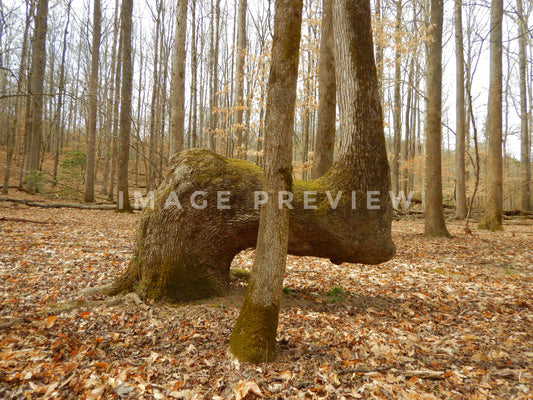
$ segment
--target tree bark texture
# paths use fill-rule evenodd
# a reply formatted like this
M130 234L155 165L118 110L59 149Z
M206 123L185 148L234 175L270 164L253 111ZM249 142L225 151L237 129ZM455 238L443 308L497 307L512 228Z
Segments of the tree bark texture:
M293 208L289 212L289 231L288 252L295 255L325 257L338 264L342 262L376 264L389 260L396 252L391 237L392 205L389 196L390 180L370 23L370 3L338 0L335 4L335 27L337 67L342 136L339 159L325 176L313 181L293 181ZM235 255L241 250L256 246L259 224L259 211L254 208L254 192L262 190L264 178L262 169L244 160L229 159L206 150L190 150L172 157L170 171L165 181L154 194L154 208L146 208L142 215L133 258L127 271L115 282L112 293L136 290L149 297L170 299L175 301L207 297L223 294L227 288L230 264ZM228 205L232 209L217 209L217 192L230 191ZM316 192L316 202L306 202L317 207L305 207L306 194ZM379 207L368 207L369 197L374 197ZM191 197L196 191L198 195L191 206ZM335 208L330 204L338 202ZM282 79L275 76L270 79Z

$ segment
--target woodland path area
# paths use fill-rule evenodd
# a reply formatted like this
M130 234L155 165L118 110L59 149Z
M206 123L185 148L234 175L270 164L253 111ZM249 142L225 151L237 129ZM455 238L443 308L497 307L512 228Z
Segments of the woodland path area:
M1 202L0 213L0 398L42 398L221 399L284 398L335 399L512 399L533 397L533 220L507 219L504 232L475 231L467 236L459 223L448 222L453 239L423 238L423 220L400 220L393 223L393 236L398 249L396 258L379 266L349 264L335 265L324 259L289 256L279 330L280 358L272 364L258 366L236 362L225 350L242 301L245 283L234 283L229 296L181 305L141 301L137 296L109 298L79 294L83 289L108 283L128 266L139 213L126 215L100 210L30 208L22 204ZM245 251L233 262L237 268L249 268L253 261L253 251Z

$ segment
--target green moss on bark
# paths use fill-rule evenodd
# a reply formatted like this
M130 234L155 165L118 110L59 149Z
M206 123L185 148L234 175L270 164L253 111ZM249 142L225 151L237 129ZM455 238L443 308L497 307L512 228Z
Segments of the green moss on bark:
M252 290L248 290L240 315L234 327L229 343L229 351L240 360L257 364L260 363L273 361L276 357L276 336L278 323L279 305L264 306L255 303L248 297ZM241 318L244 314L247 318Z

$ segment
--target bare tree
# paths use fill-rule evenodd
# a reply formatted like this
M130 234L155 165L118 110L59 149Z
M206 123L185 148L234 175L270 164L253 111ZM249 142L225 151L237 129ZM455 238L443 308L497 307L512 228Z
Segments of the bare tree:
M238 27L237 32L237 52L235 72L235 101L234 105L235 113L235 118L233 123L235 128L236 138L236 152L238 158L245 158L245 150L243 147L243 114L245 106L244 99L244 67L246 59L247 46L246 29L247 0L239 0L238 16L237 23Z
M395 48L395 52L394 95L393 123L394 129L392 167L392 188L394 193L398 194L400 187L400 169L401 147L401 140L402 136L401 121L402 102L401 95L401 67L402 55L401 51L402 39L402 8L403 10L402 0L397 0L396 5Z
M37 13L35 19L35 28L32 43L32 60L30 76L30 82L31 108L27 113L27 117L31 118L30 145L28 151L26 176L40 169L40 154L42 142L42 119L44 92L44 79L46 59L46 42L48 11L48 0L39 0L37 6ZM38 189L35 179L31 179L28 183L29 190L34 191Z
M9 186L9 181L11 173L11 166L16 148L17 137L21 137L25 120L24 117L25 98L21 96L16 99L15 105L13 129L8 140L8 147L6 155L6 166L2 191L3 194L8 194ZM29 53L29 33L34 7L33 3L30 4L26 3L26 17L22 42L22 46L17 81L17 94L22 95L28 90L28 81L27 72Z
M487 122L488 138L489 142L488 147L487 172L487 200L485 204L483 217L479 227L483 229L498 230L502 230L503 210L503 177L502 142L502 56L503 49L502 38L503 0L492 0L491 5L490 38L490 76L488 110Z
M88 87L89 104L88 107L88 124L87 147L86 182L85 191L85 202L94 202L95 161L96 130L97 124L98 88L98 80L100 51L101 29L101 19L102 17L100 0L94 0L93 3L94 8L93 13L92 52L91 70Z
M517 13L519 41L519 74L520 96L521 141L521 206L522 210L527 211L531 210L531 172L530 155L531 151L528 127L528 114L527 93L526 76L527 64L526 43L527 29L525 17L523 10L522 0L516 0L517 8Z
M442 116L442 41L443 19L443 0L431 0L430 21L432 29L431 39L428 46L428 51L426 77L426 120L424 131L426 141L425 164L425 199L426 203L425 222L425 235L430 236L449 236L445 223L443 210L442 187L441 156L442 126L441 120Z
M171 109L170 134L170 154L180 153L183 149L185 112L185 76L186 54L186 37L187 15L187 0L178 0L178 6L176 24L176 33L173 52L171 79L171 95L170 99Z
M462 23L462 0L455 0L455 24L456 68L456 218L461 220L466 218L467 210L466 193L465 139L466 133L465 86L464 57Z
M314 163L312 171L312 179L318 178L326 173L333 163L336 126L336 92L335 61L335 49L333 23L332 0L323 0L323 7L322 30L320 48L319 71L319 102Z
M287 253L289 229L289 209L285 207L278 207L278 203L273 197L261 209L256 252L250 283L242 308L230 339L230 351L241 360L255 362L271 361L276 356L276 335ZM292 190L292 141L296 95L303 0L276 0L274 36L272 51L272 63L268 85L265 145L265 178L263 190L268 193L277 193Z
M121 31L122 53L122 76L120 106L120 126L118 156L118 168L117 187L119 195L119 199L117 211L122 212L131 212L133 211L129 201L129 190L128 177L129 157L132 105L133 64L132 59L132 24L133 0L122 0L121 13Z

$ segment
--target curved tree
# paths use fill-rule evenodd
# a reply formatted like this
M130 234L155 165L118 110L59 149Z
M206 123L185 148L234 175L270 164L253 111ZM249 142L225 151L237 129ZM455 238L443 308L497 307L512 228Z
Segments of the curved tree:
M372 40L369 1L335 0L335 29L338 82L342 137L338 160L326 175L314 181L293 181L292 193L278 193L280 200L290 201L288 254L327 257L337 264L342 262L376 264L389 260L396 252L391 237L392 206L389 195L390 180ZM224 293L228 285L230 264L235 255L242 250L256 245L259 223L259 204L264 198L262 169L246 161L225 158L210 151L193 149L173 156L169 173L165 181L154 194L153 207L146 208L142 215L133 258L126 272L115 281L110 293L136 290L149 297L183 300L214 296Z

